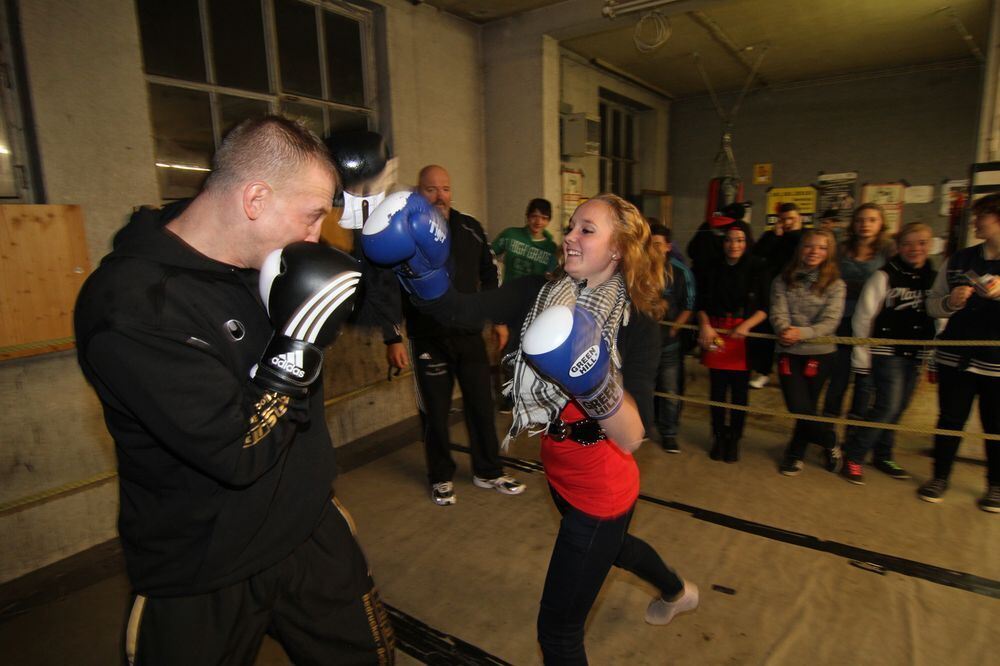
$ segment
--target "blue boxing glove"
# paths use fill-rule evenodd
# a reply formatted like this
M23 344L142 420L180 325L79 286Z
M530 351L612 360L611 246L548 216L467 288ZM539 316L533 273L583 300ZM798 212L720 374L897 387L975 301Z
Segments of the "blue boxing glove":
M400 281L408 292L424 300L432 300L444 295L450 284L446 264L450 254L450 241L446 222L438 211L417 192L398 192L388 196L373 211L364 225L362 235L362 247L369 260L376 264L392 267Z
M581 306L573 308L557 304L538 315L524 333L521 349L528 361L543 375L559 385L576 400L586 414L595 419L604 419L614 414L622 404L624 395L619 371L611 361L611 355L593 315Z

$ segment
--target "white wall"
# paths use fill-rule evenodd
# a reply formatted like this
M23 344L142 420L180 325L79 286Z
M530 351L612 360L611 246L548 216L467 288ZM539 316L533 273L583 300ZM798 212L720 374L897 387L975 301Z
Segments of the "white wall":
M987 58L980 112L979 137L977 145L977 162L995 161L1000 159L1000 0L992 0L989 36L989 42L985 50Z
M83 208L91 262L96 265L135 205L158 202L152 136L134 0L92 0L85 2L34 0L19 3L28 82L40 152L40 166L49 203L81 204ZM486 211L482 78L478 27L423 5L415 7L404 0L385 0L389 75L391 132L403 182L412 182L421 166L434 161L452 170L456 208L480 217ZM32 494L96 476L115 467L113 445L105 429L99 403L78 369L74 351L0 363L0 398L5 406L0 443L0 503L20 501ZM114 480L0 514L0 584L116 536L117 486ZM411 380L405 380L331 407L326 416L336 443L344 444L416 413ZM384 348L376 336L350 332L338 341L338 348L351 362L326 373L328 397L353 388L370 376L384 376Z
M387 3L388 49L394 152L399 158L399 179L402 184L414 185L420 168L428 164L440 164L451 174L454 208L480 219L487 213L485 177L486 166L485 153L482 72L478 27L427 5L413 6L408 2L396 0Z
M83 206L88 250L93 265L109 250L112 233L123 225L133 205L159 200L154 170L153 149L134 4L126 0L93 0L87 3L69 3L56 0L37 0L19 3L26 69L47 203L78 204ZM114 467L113 445L104 427L98 401L78 370L74 351L0 363L0 397L6 406L0 443L0 501L10 501L99 474ZM114 484L106 483L59 499L0 516L0 581L4 581L113 537L118 494Z
M669 116L670 102L643 89L597 69L573 54L564 51L561 60L562 73L561 88L562 103L571 105L573 114L583 112L597 117L599 113L599 89L604 88L650 108L640 113L639 142L637 157L641 161L639 177L640 189L665 191L667 187ZM584 194L589 197L599 193L599 157L579 157L570 159L567 164L581 167L584 172Z

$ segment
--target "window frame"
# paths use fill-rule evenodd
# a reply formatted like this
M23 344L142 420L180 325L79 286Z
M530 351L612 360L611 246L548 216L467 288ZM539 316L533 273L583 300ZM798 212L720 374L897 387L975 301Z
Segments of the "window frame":
M627 199L636 196L639 192L638 172L640 164L638 153L641 110L601 95L599 99L599 109L602 126L601 153L599 157L599 189L603 192L611 192ZM617 140L620 150L614 151L615 142L613 117L617 112L621 119ZM622 171L621 186L615 187L616 178L614 174L620 164ZM626 183L631 183L633 191L626 191ZM629 121L631 121L631 139L629 139Z
M12 171L17 194L13 196L0 196L0 204L21 204L44 203L45 195L39 165L38 150L34 135L30 97L27 92L23 55L16 3L0 2L0 119L6 131L9 144L7 148L10 154Z
M209 0L197 0L206 78L205 82L193 81L155 74L144 73L152 125L154 113L150 85L156 85L179 88L208 93L214 150L218 148L224 134L221 95L267 103L269 113L281 113L287 104L301 104L321 108L323 117L322 137L332 131L333 123L332 113L337 112L352 114L365 119L368 129L376 129L380 123L379 92L376 51L377 40L375 11L340 0L293 0L313 8L317 39L322 99L296 93L287 93L282 90L275 0L257 0L260 4L269 92L262 92L218 84L213 49ZM354 105L330 100L329 64L326 51L324 12L335 13L360 23L363 105Z

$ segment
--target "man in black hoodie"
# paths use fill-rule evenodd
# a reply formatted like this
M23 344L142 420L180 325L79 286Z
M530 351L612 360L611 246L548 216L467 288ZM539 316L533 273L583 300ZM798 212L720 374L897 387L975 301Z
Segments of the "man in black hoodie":
M417 386L417 398L422 420L431 499L441 507L457 503L453 482L456 465L451 455L448 419L455 379L461 388L468 432L474 485L509 495L519 495L526 486L504 472L499 456L499 442L496 434L489 362L481 330L444 327L430 315L421 312L406 298L403 302L407 334L410 340ZM461 293L472 293L498 288L499 278L492 249L482 226L475 218L461 213L451 206L452 199L450 175L442 166L428 164L418 174L418 192L447 219L451 246L448 269L452 285ZM498 322L493 326L498 349L505 348L509 333L506 326Z
M240 123L222 142L203 190L193 200L171 204L160 210L141 209L115 238L114 249L82 288L75 312L79 363L103 404L106 424L116 443L120 488L119 532L135 597L126 634L126 651L132 664L188 664L252 663L265 632L277 638L296 663L389 663L393 657L393 637L348 516L333 495L334 453L324 418L322 379L289 396L250 379L274 331L258 291L259 271L269 253L298 241L317 241L335 191L336 175L325 146L301 124L272 116Z

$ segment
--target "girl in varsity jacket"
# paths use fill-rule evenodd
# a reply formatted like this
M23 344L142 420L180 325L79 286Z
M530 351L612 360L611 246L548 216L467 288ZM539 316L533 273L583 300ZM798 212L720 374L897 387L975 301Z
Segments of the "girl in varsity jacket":
M934 322L927 314L925 304L936 274L927 261L932 235L931 229L925 224L911 223L904 226L897 236L899 252L865 282L852 319L853 336L915 340L929 340L935 336ZM914 392L921 364L926 355L926 347L899 345L856 345L852 353L852 371L871 375L875 398L866 420L878 423L898 423ZM860 485L864 484L862 465L869 450L873 450L873 467L895 479L906 479L910 476L892 458L895 430L860 428L852 431L845 445L845 463L842 474L848 481Z

